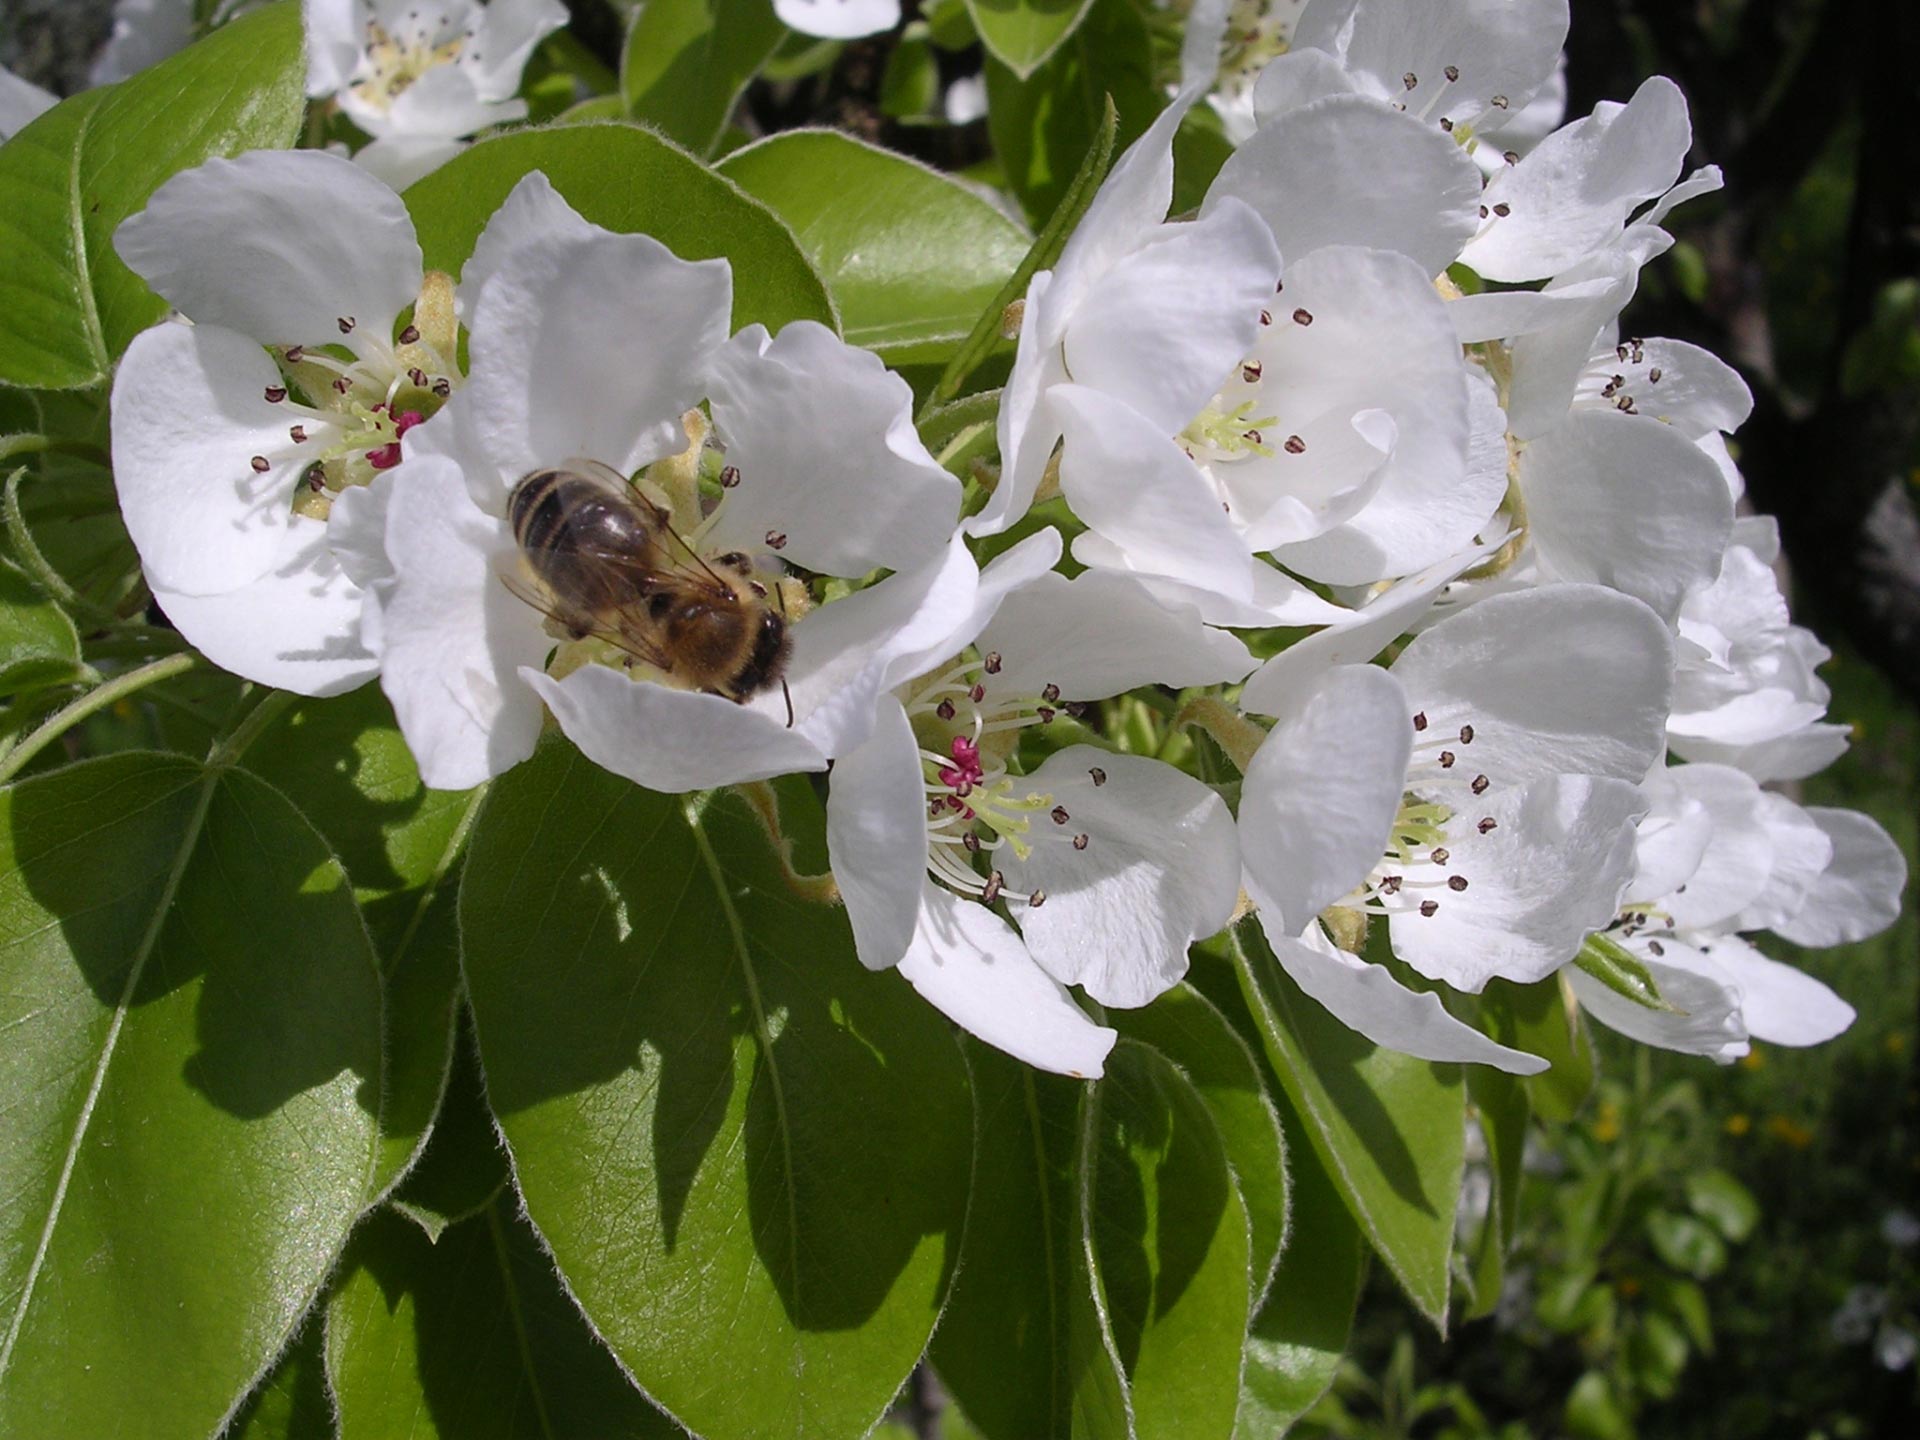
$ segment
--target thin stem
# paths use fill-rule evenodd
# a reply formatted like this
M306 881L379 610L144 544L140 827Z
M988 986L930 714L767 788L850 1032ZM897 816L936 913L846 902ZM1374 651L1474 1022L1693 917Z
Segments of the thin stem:
M79 722L141 689L185 672L201 663L198 656L189 653L168 656L117 677L89 692L54 714L23 740L0 764L0 785L8 782L43 749Z
M290 691L272 691L224 737L216 741L210 750L206 762L210 768L223 768L236 764L248 747L301 697Z
M96 624L114 624L120 619L115 614L75 591L41 552L26 522L19 500L19 484L26 471L25 467L15 468L5 481L3 502L5 527L15 555L31 577L48 596L70 612ZM11 437L15 439L39 439L43 437ZM4 451L5 442L0 442L0 451Z

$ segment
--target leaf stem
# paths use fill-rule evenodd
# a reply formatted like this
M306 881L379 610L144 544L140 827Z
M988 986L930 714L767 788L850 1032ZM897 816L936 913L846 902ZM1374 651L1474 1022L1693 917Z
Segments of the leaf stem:
M19 482L26 473L25 466L16 468L6 479L2 500L5 528L15 556L36 583L59 605L94 624L119 624L120 617L74 590L45 557L32 536L19 501ZM0 459L6 454L6 442L0 442ZM10 437L14 439L40 439L44 437Z
M291 691L273 690L223 737L216 740L210 750L206 762L210 769L223 769L236 764L248 747L301 697Z
M983 312L928 395L915 421L924 422L959 393L962 384L987 356L999 338L1006 307L1025 295L1032 275L1055 261L1072 231L1086 211L1109 167L1116 139L1118 116L1110 94L1105 100L1104 115L1089 152L1052 216L1009 279Z
M114 678L77 699L48 718L0 762L0 785L11 781L39 752L79 722L141 689L185 672L202 662L196 654L184 653L164 657Z

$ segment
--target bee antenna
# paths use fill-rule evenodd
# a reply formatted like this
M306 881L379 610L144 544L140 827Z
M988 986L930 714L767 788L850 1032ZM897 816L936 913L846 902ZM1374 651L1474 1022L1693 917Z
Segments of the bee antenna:
M795 724L795 713L790 688L784 675L781 679L781 684L786 704L787 714L787 728L792 729Z

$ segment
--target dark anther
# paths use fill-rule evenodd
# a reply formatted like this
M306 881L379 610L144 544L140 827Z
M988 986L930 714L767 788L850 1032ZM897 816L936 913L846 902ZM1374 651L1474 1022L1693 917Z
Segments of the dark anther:
M1036 713L1043 724L1051 723L1056 716L1056 710L1048 706L1043 705L1036 708Z
M403 345L410 345L418 342L420 338L420 332L416 326L409 324L399 333L398 342Z
M1483 794L1489 786L1490 782L1486 775L1480 774L1475 777L1471 784L1470 788L1475 795Z
M1401 888L1403 881L1403 877L1398 875L1390 875L1382 878L1378 888L1382 894L1389 895L1397 894Z
M1518 163L1520 157L1517 151L1507 151L1503 153L1503 161L1508 165L1514 165Z
M1458 67L1450 64L1444 67L1443 72L1449 82L1457 82L1459 78L1459 72Z
M325 482L324 469L316 462L308 471L306 475L306 482L310 490L317 493L325 489Z
M940 702L936 709L936 713L941 720L950 722L956 717L956 708L950 698Z
M1504 110L1508 108L1509 104L1509 98L1504 95L1494 95L1491 99L1492 105L1496 108Z
M424 370L419 367L411 367L408 372L408 377L411 383L417 387L423 389L428 388L429 378Z
M432 391L437 397L444 398L450 395L451 387L450 380L444 376L434 381Z
M741 474L737 466L729 465L723 468L719 477L719 483L724 488L730 489L738 486L741 480Z
M280 403L286 399L288 392L286 387L270 385L264 388L264 398L270 403Z
M1263 326L1269 326L1273 323L1270 311L1264 309L1260 312L1259 323Z
M294 443L304 443L308 437L304 426L300 425L290 426L289 433Z
M977 853L981 847L981 842L977 833L969 832L963 838L962 845L969 853Z
M250 459L251 468L257 473L265 473L271 468L270 463L264 456L256 455Z
M764 537L764 541L768 548L777 551L783 549L787 543L787 537L785 533L774 530L769 530Z
M1497 823L1494 818L1489 816L1484 818L1478 822L1476 827L1479 833L1483 835L1487 834L1497 827Z
M338 317L337 324L341 334L350 334L357 324L353 316Z
M995 869L990 875L982 891L982 900L986 903L990 904L997 900L1004 886L1004 878L1000 872Z
M1299 435L1290 435L1284 443L1283 448L1288 454L1297 455L1305 453L1306 447L1304 440Z
M1042 906L1047 898L1044 890L1035 889L1030 895L1027 903L1029 907L1036 909Z
M1417 76L1412 72L1408 72L1402 76L1404 89L1411 91L1417 87L1418 81Z
M1459 732L1459 740L1462 745L1472 744L1474 737L1474 729L1470 723L1462 726Z
M304 356L303 346L295 345L287 348L284 353L285 359L290 364L299 364Z
M344 395L350 392L352 387L350 381L343 376L332 381L332 388L338 393Z
M976 683L969 689L968 693L970 700L977 704L984 700L985 690L983 685Z
M1062 708L1069 717L1077 720L1084 718L1090 708L1087 702L1072 701L1063 703Z
M1103 786L1107 778L1105 771L1098 767L1092 767L1088 772L1095 787Z
M1418 912L1424 917L1430 917L1437 913L1439 906L1438 901L1428 900L1420 903Z
M1448 884L1449 888L1455 892L1464 892L1468 887L1468 881L1465 876L1456 875L1449 877Z
M1072 842L1073 848L1077 851L1083 851L1087 848L1091 838L1086 833L1076 834Z
M1069 813L1064 807L1055 806L1050 813L1051 819L1058 825L1066 825L1070 819Z
M1061 693L1057 684L1049 683L1041 690L1041 698L1050 704L1059 702Z
M1450 769L1457 760L1454 752L1447 750L1442 750L1437 758L1442 769Z
M1493 208L1494 212L1497 216L1504 217L1511 213L1511 206L1503 202L1496 204Z
M1413 729L1417 732L1425 731L1428 727L1428 719L1424 712L1418 712L1412 718Z
M1484 219L1488 218L1490 212L1487 206L1481 205L1478 210L1479 218Z
M990 651L983 658L982 667L986 674L993 675L1000 673L1004 662L998 651Z
M1430 858L1436 865L1445 866L1450 859L1450 851L1444 847L1435 847L1430 853Z
M1450 133L1454 130L1454 126L1450 118L1442 117L1438 123L1443 132Z
M1251 384L1258 382L1263 372L1262 364L1258 361L1248 361L1243 364L1241 371L1243 379L1246 383Z
M1313 314L1304 308L1296 308L1293 312L1291 317L1295 323L1304 326L1310 326L1313 322Z
M1648 377L1650 383L1659 383L1662 377L1662 370L1656 367L1650 370Z
M1243 438L1250 444L1257 447L1263 443L1263 438L1260 431L1256 428L1251 428L1243 432Z
M1648 941L1648 950L1657 957L1664 956L1664 947L1657 941Z

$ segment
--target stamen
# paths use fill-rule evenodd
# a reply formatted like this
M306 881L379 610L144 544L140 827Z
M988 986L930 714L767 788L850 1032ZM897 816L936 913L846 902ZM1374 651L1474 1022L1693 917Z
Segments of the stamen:
M1105 771L1098 767L1092 767L1088 772L1093 784L1096 788L1105 785L1107 777Z

